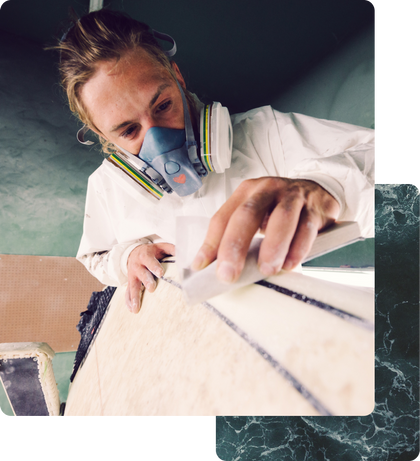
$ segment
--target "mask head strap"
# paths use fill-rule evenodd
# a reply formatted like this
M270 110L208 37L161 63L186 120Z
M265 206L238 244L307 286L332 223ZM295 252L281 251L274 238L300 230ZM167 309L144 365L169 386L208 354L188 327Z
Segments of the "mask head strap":
M83 125L83 127L78 130L77 135L77 139L81 144L88 145L92 145L95 143L91 141L85 141L84 138L85 134L89 131L89 127L88 129L87 125Z
M170 36L166 34L159 32L155 30L151 29L151 31L155 38L163 40L173 44L171 45L173 45L171 49L166 51L166 50L161 49L167 57L170 58L176 54L177 50L177 48L175 40Z
M197 148L197 143L195 138L187 104L184 92L178 81L176 81L181 94L183 104L184 116L184 121L186 136L186 141L188 152L188 156L196 171L201 176L207 176L207 170L203 166L198 157ZM173 44L172 49L167 51L163 50L166 56L169 58L175 55L177 50L176 44L173 38L166 34L165 34L152 29L151 30L155 38L167 41Z
M207 170L203 166L198 156L197 145L195 138L190 116L186 99L184 92L177 79L176 82L180 91L182 99L183 104L184 116L184 121L186 136L186 143L188 151L188 155L190 160L199 176L207 176Z

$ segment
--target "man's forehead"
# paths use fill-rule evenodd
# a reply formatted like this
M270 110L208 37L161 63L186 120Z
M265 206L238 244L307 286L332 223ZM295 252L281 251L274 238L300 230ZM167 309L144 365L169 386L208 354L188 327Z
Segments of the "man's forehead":
M170 72L164 66L151 56L148 52L141 48L136 48L138 49L126 51L119 59L115 61L114 66L110 66L107 74L111 76L128 72L138 73L144 76L148 76L155 79L164 81L168 80L172 80Z
M90 112L92 122L102 131L114 131L122 125L126 124L128 119L132 120L134 115L121 116L121 114L109 108L122 107L125 103L127 108L151 107L168 87L173 87L177 84L167 69L155 61L143 50L126 52L119 60L99 62L95 75L82 87L81 96Z

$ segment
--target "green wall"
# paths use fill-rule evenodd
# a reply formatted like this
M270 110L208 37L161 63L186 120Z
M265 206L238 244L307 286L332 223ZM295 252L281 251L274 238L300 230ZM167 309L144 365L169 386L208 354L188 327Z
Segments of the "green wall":
M76 139L77 123L66 107L55 70L56 64L50 53L45 52L40 45L0 30L0 60L2 67L0 78L1 107L0 112L0 215L1 232L0 253L13 254L75 256L82 231L82 224L87 178L102 161L101 153L78 144Z
M296 112L319 118L340 121L370 128L375 128L374 112L374 26L371 22L359 32L356 36L342 44L341 48L328 56L315 66L306 74L291 84L271 103L274 108L283 112ZM333 267L348 265L358 267L374 266L374 239L366 239L313 260L305 264L306 266Z

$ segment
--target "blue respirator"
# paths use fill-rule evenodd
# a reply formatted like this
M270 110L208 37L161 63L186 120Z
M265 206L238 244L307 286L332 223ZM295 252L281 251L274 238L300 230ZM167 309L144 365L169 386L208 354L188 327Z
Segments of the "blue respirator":
M232 127L228 109L216 101L201 108L199 125L200 139L196 140L184 92L178 82L177 83L182 97L185 129L174 129L162 127L152 127L147 131L140 151L135 155L118 146L117 151L104 160L104 165L109 175L127 186L136 187L138 191L147 193L158 199L162 198L164 191L168 193L174 192L181 197L190 195L197 191L202 185L202 178L211 172L222 173L230 167L232 150ZM176 53L176 45L172 38L153 30L155 37L172 42L174 47L165 54L170 57ZM94 144L90 141L85 141L84 136L88 129L85 125L77 134L78 140L84 144Z

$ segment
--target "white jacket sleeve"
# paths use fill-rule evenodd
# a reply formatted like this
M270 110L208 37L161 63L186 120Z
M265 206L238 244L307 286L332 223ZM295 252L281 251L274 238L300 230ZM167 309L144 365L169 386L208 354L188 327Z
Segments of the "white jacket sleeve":
M130 254L133 249L140 245L154 242L157 236L147 236L122 243L118 242L115 235L113 223L110 218L112 215L109 211L109 204L106 199L106 189L102 184L100 176L95 172L89 179L87 192L83 230L83 234L76 258L85 266L87 270L103 284L111 286L117 286L122 285L127 282L127 261Z
M285 177L312 180L328 191L338 202L341 210L338 220L346 221L358 221L363 237L374 237L374 130L339 122L318 119L298 114L284 114L274 111L277 122L284 158Z

